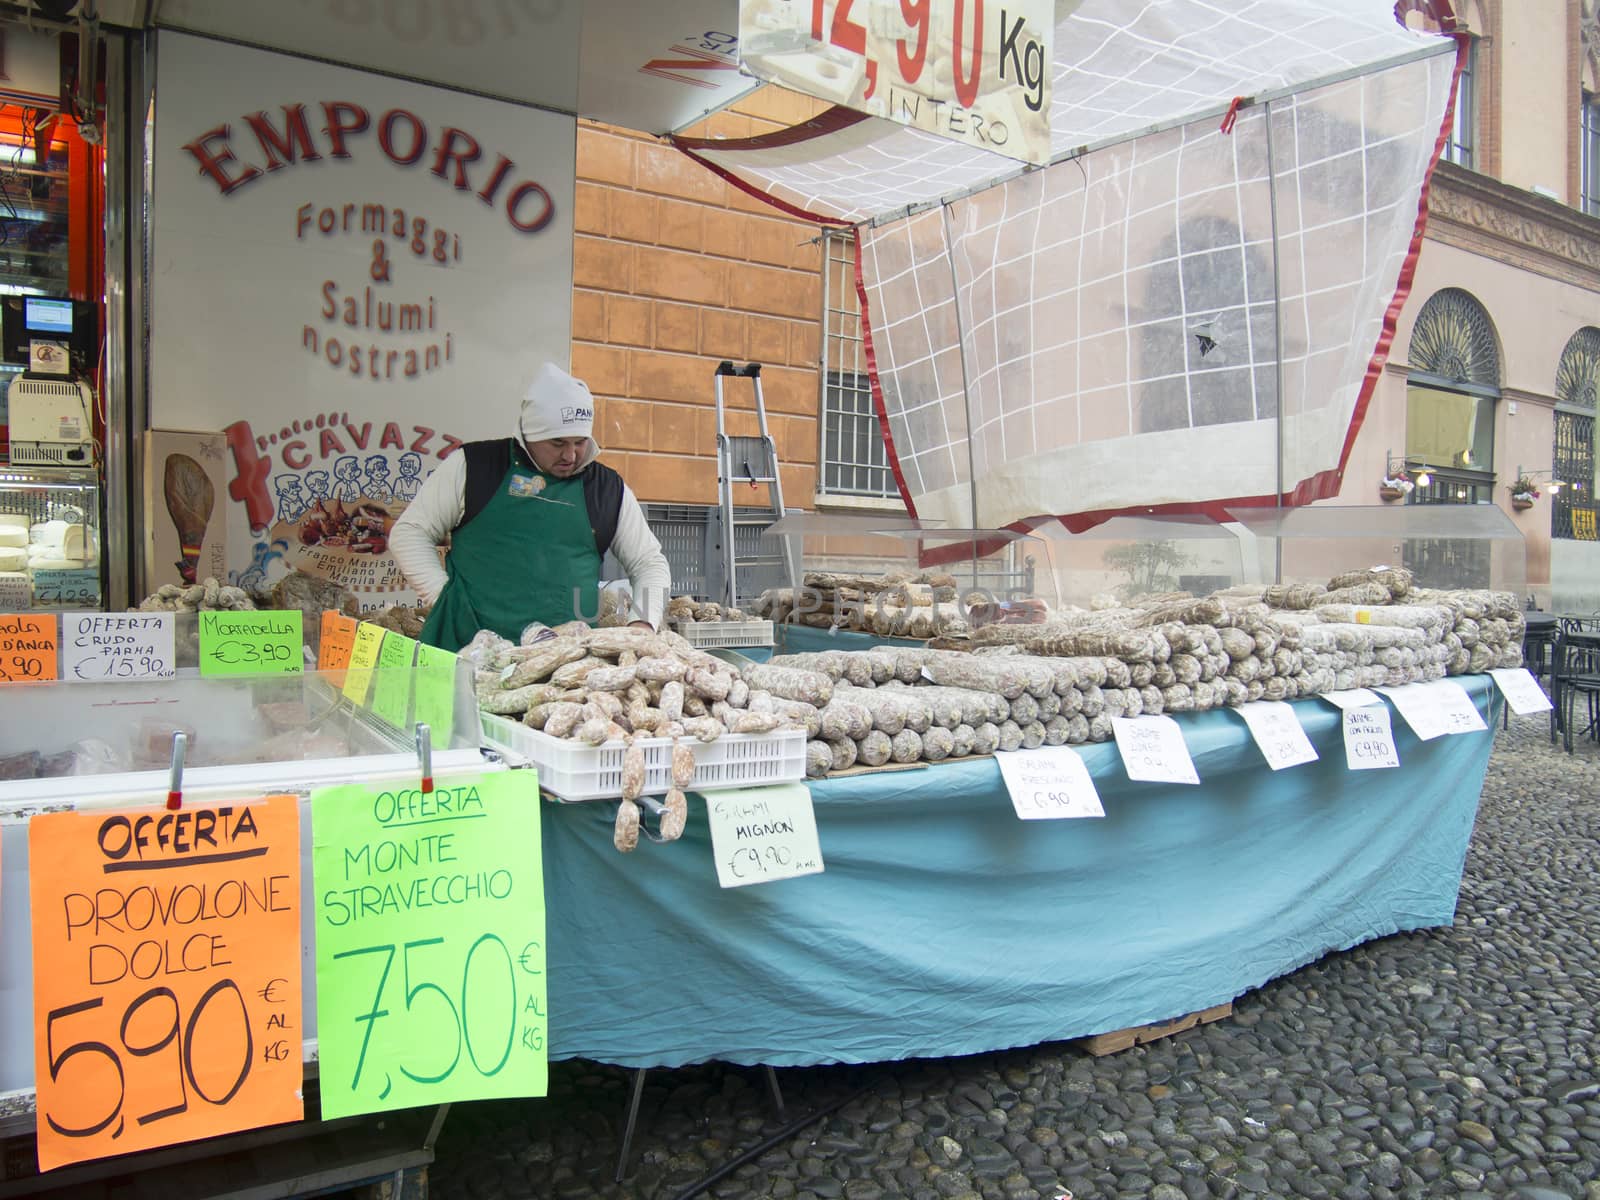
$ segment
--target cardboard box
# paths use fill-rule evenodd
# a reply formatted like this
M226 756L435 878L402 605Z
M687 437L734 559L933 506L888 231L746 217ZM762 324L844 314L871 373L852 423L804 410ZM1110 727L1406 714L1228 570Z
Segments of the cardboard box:
M222 433L163 430L149 430L143 434L144 566L146 588L151 593L165 583L188 584L211 578L227 583L226 531L228 459L226 440Z

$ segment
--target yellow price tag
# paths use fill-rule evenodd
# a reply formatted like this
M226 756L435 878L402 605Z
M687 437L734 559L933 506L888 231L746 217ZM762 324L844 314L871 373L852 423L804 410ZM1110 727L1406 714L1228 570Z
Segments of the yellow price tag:
M1355 619L1356 623L1365 625L1371 623L1371 613L1366 609L1357 609L1355 613Z
M351 651L343 692L354 704L365 705L372 677L372 669L378 664L380 649L386 631L381 627L362 621L358 627Z

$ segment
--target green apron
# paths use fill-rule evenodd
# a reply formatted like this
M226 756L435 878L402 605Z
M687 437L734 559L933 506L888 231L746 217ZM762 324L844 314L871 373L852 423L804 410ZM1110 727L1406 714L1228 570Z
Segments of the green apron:
M455 531L445 564L449 579L420 633L423 643L456 652L481 629L491 629L514 642L533 620L552 626L579 617L592 620L598 615L598 582L602 564L588 516L582 479L558 479L514 462L493 498L470 522Z

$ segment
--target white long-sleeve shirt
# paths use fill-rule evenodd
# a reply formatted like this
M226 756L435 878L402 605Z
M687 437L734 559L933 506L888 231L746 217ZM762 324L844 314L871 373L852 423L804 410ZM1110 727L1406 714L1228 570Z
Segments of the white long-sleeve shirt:
M423 484L389 533L389 548L399 568L423 605L434 604L450 579L436 552L465 517L466 456L458 452L444 459ZM617 528L609 551L627 574L637 619L642 619L659 629L671 585L670 568L633 492L624 484Z

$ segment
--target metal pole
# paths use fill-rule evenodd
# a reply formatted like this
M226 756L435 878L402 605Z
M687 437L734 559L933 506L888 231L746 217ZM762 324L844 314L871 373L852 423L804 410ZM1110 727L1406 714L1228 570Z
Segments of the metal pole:
M959 283L954 262L950 204L942 207L947 261L951 273L954 305L962 370L963 398L966 417L969 467L970 527L974 529L979 527L978 503L974 446L975 434L970 391L971 377L966 348L966 329L959 298ZM972 542L974 585L977 577L977 541L974 534Z
M1284 482L1284 452L1285 400L1281 303L1279 226L1273 146L1272 105L1269 99L1264 105L1263 118L1265 127L1272 257L1276 414L1276 472L1275 505L1280 518L1274 539L1275 551L1274 583L1283 583L1283 542L1282 517Z

